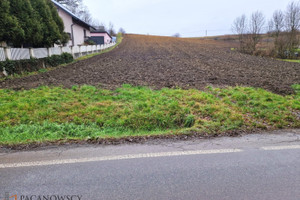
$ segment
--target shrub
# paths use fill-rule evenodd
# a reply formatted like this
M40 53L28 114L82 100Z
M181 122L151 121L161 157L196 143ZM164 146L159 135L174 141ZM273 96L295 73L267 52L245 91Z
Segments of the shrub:
M95 42L92 40L89 40L85 41L85 44L88 45L97 45L96 42Z
M29 72L38 71L43 68L48 67L55 67L60 65L63 64L69 63L73 61L73 57L71 54L67 53L63 53L62 55L53 55L53 56L41 59L36 59L34 58L26 60L21 60L15 61L7 60L3 62L0 62L0 71L3 71L5 67L5 69L8 74L19 74L25 72Z

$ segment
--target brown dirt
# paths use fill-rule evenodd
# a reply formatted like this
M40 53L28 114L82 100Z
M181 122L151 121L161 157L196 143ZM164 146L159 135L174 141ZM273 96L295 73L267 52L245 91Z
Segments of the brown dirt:
M16 79L7 80L0 82L0 88L25 89L34 88L43 85L49 85L69 87L76 85L81 85L86 84L100 86L109 89L113 89L120 86L125 83L135 85L144 85L157 88L168 87L195 88L202 89L207 85L224 86L233 86L238 85L260 87L281 94L287 94L292 92L291 85L296 83L300 83L300 64L294 63L289 63L268 58L257 57L245 55L229 49L235 45L233 42L219 41L211 39L188 39L165 37L134 35L127 35L119 46L111 52L99 55L89 59L81 61L44 73Z

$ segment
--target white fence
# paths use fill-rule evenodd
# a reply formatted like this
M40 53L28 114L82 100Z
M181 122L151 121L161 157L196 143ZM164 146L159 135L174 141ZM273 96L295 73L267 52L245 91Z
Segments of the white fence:
M86 55L99 52L103 50L107 49L115 45L117 43L109 43L111 44L97 45L80 46L68 47L64 47L42 48L0 48L0 61L11 60L20 60L34 58L42 58L49 57L52 55L60 55L63 53L68 53L72 54L74 58L77 58Z
M6 59L5 53L3 48L0 48L0 61L5 61Z
M9 49L11 50L11 60L17 60L30 59L30 53L28 49L14 48Z

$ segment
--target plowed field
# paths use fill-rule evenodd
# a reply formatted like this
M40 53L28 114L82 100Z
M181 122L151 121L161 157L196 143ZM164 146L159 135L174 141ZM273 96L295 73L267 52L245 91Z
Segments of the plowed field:
M154 88L170 87L193 88L202 89L208 85L212 85L221 87L238 85L260 87L281 94L287 94L292 92L291 85L296 83L300 83L300 64L294 63L289 63L268 58L264 58L246 55L230 50L233 44L220 41L197 39L187 39L164 37L133 35L127 35L119 46L111 52L99 55L89 59L81 61L44 73L16 79L7 80L0 82L0 88L27 89L45 85L51 85L68 87L85 84L92 85L100 85L105 88L113 89L123 84L139 85L150 86Z

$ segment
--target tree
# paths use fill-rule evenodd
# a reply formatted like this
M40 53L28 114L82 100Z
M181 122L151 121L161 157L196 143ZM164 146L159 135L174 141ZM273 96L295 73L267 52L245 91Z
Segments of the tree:
M53 17L53 19L57 25L60 33L61 34L61 38L59 42L58 40L57 43L61 44L65 45L64 44L68 43L69 39L70 41L69 35L65 32L64 31L64 25L63 21L60 16L59 16L56 8L51 1L47 0L46 2L50 9L52 17Z
M298 49L300 43L299 39L300 23L300 2L294 2L289 3L285 12L278 10L274 12L272 17L268 23L268 36L274 38L274 44L270 50L267 55L274 55L281 58L294 57L296 49ZM236 19L233 24L232 30L239 35L241 50L247 53L255 53L257 44L261 41L262 34L264 31L265 18L262 12L257 11L252 14L250 19L247 24L245 15Z
M269 23L270 27L271 30L269 30L275 34L278 38L279 34L284 30L285 23L284 25L284 13L280 10L278 10L274 12L272 18Z
M111 36L115 36L116 34L114 28L114 26L111 21L109 24L108 32Z
M265 22L265 17L262 12L258 11L257 11L253 13L252 14L249 23L249 32L250 36L249 47L250 53L253 53L256 49L256 45L260 42L261 38L261 36Z
M84 5L82 0L57 0L57 2L61 4L69 10L75 15L83 21L89 24L91 24L93 21L92 17L88 8Z
M272 38L273 36L275 41L274 43L274 47L275 53L274 53L277 57L284 58L285 56L285 52L287 48L286 36L287 35L283 33L285 25L285 17L283 12L279 10L278 10L274 12L272 17L270 21L269 22L269 31Z
M285 16L286 16L285 21L286 19L286 27L287 31L291 32L295 32L295 31L299 30L300 26L300 8L299 3L293 2L292 2L288 5L287 10Z
M15 17L17 20L21 28L24 32L24 38L20 37L14 41L14 45L18 46L22 46L24 44L37 44L41 42L43 38L42 33L41 25L39 22L36 11L34 11L29 0L9 0L10 4L10 15Z
M89 24L91 24L93 21L92 17L88 9L85 5L81 4L80 4L76 12L75 13L81 20Z
M10 14L10 4L8 0L1 0L0 3L0 42L2 42L4 41L8 43L18 43L19 38L20 40L24 39L24 31L20 26L17 20L17 18L11 15Z
M233 23L232 27L232 31L237 34L238 34L240 46L240 49L243 53L245 50L245 43L246 35L245 35L247 31L247 20L246 15L242 15L242 16L236 18Z
M121 27L118 32L118 33L125 34L127 32Z
M241 51L247 53L252 54L255 52L257 44L260 42L264 24L265 24L265 18L262 12L257 11L253 13L252 14L249 21L247 23L247 19L245 15L242 15L242 16L235 19L232 26L232 31L239 35L240 49Z
M74 14L76 14L80 5L82 5L82 0L55 0L59 3L63 5Z
M56 43L60 44L64 42L64 41L68 41L68 37L66 33L64 33L64 25L62 19L59 17L56 9L51 1L52 0L0 0L0 42L3 41L12 44L16 47L20 46L43 47L49 47Z
M41 24L42 30L42 39L43 40L38 43L34 43L35 46L44 46L48 47L53 46L54 43L59 43L59 42L62 38L62 33L59 28L59 25L56 23L57 19L55 21L54 18L56 16L52 16L52 13L50 8L50 4L45 3L49 0L31 0L31 4L33 8L37 13L38 19L38 23Z
M176 33L172 36L178 38L180 37L180 34L178 33Z
M298 47L299 45L299 41L297 37L297 33L300 27L300 7L299 3L293 2L291 2L288 6L285 15L285 19L287 35L287 47L289 54L290 57L294 57L293 56L294 49Z

